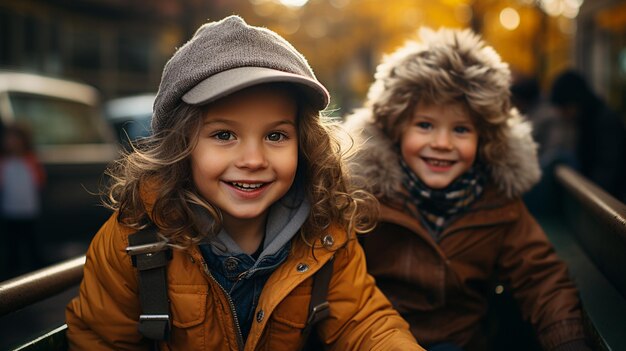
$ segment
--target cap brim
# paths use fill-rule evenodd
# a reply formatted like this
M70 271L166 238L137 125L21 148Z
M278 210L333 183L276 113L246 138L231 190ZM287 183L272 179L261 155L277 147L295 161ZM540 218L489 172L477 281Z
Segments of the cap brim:
M321 110L327 107L330 98L328 92L325 87L315 80L303 76L263 67L240 67L218 73L204 80L183 95L182 100L187 103L193 105L198 105L211 102L247 87L264 83L279 82L293 83L299 86L307 95L311 100L313 106Z

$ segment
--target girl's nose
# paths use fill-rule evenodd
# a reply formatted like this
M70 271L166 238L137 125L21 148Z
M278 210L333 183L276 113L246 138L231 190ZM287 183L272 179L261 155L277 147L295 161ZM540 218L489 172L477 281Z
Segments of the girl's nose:
M241 153L238 159L235 164L237 167L241 168L252 169L250 170L261 169L267 167L268 163L263 146L256 143L250 143L242 146Z
M431 147L435 149L439 149L448 150L452 149L452 143L450 134L446 131L442 130L435 132L432 137L431 143Z

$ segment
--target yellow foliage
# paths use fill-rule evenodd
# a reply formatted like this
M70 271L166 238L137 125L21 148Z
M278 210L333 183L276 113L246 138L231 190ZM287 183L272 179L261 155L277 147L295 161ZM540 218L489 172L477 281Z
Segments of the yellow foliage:
M373 79L374 70L384 53L391 52L408 39L414 38L419 27L470 27L480 32L488 43L494 47L515 72L530 74L544 73L563 59L567 60L569 38L564 36L550 19L534 6L524 5L515 0L312 0L300 7L283 6L279 0L250 0L247 6L242 6L232 12L243 14L252 24L265 26L280 33L308 58L318 77L331 90L335 107L346 109L359 104ZM506 30L499 22L499 12L506 7L515 8L520 17L520 26L513 30ZM555 55L557 63L545 58L546 54Z

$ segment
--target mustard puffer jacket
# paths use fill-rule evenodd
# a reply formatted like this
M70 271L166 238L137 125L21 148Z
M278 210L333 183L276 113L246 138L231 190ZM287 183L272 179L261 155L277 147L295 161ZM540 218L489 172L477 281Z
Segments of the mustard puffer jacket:
M333 244L328 247L320 246L312 250L299 237L295 238L289 256L272 274L261 293L251 331L243 346L239 340L229 299L222 288L211 276L196 245L186 249L173 249L173 256L167 267L168 285L172 321L171 340L160 345L161 350L298 350L304 340L301 332L307 321L313 276L334 254L333 273L327 298L330 305L330 317L318 324L318 333L329 350L423 350L416 342L407 324L391 306L366 270L364 254L356 240L349 239L345 231L336 228L324 233L332 236ZM78 296L69 303L66 312L70 350L149 350L150 344L137 330L140 311L137 273L124 249L128 246L128 236L133 230L120 224L115 213L103 226L94 238L88 250L83 279ZM309 269L302 269L304 263Z

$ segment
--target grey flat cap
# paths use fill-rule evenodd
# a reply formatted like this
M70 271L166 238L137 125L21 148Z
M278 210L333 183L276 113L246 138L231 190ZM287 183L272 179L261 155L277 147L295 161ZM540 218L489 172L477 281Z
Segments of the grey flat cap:
M191 40L177 50L165 66L154 105L152 124L153 131L158 132L170 125L171 121L167 120L170 112L183 101L188 104L195 105L205 104L247 87L267 82L284 82L296 84L306 95L311 105L320 110L324 109L328 104L330 99L328 91L316 78L305 58L291 44L274 32L265 28L250 26L239 16L229 16L220 21L207 23L198 29Z

